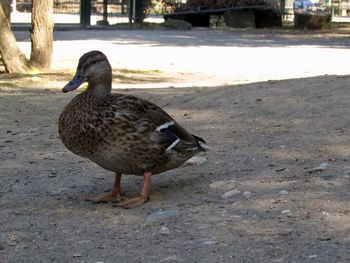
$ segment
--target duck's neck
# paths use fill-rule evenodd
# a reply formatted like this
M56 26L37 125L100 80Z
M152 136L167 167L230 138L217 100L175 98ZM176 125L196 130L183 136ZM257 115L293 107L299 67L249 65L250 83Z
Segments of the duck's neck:
M111 82L106 83L106 82L102 83L89 83L88 85L87 92L96 97L102 98L105 97L109 96L111 93L111 86L112 88Z

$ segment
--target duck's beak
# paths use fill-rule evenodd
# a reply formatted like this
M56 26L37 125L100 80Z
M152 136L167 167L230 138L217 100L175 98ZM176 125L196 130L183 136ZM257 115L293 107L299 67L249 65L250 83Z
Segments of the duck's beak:
M84 75L81 70L78 70L73 78L64 86L62 90L65 93L74 90L80 86L80 85L86 81Z

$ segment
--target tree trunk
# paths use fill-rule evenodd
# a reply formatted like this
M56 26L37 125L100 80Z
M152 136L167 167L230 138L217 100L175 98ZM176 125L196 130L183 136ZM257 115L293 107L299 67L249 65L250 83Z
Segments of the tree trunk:
M29 67L29 63L25 56L20 50L18 46L15 38L11 30L9 22L5 15L1 4L0 6L0 52L5 68L6 72L11 73L23 73L27 71Z
M10 21L11 13L11 0L0 0L0 2L2 6L4 13L7 19Z
M32 19L31 42L31 48L30 65L43 69L49 69L51 65L52 58L53 42L53 29L54 25L53 14L53 0L32 0Z

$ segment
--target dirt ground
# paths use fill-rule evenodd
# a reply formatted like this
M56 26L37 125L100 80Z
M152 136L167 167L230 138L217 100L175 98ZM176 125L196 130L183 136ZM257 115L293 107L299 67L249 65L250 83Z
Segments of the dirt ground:
M0 159L1 163L0 198L0 262L82 262L93 263L132 262L281 262L350 262L350 158L350 106L350 75L277 80L246 84L203 87L156 89L133 89L114 91L138 95L160 105L191 132L205 138L212 150L200 156L208 160L200 165L188 165L153 177L150 201L138 208L127 210L115 207L111 203L95 204L84 201L85 196L95 195L112 189L113 174L69 152L60 141L57 130L58 117L63 108L76 93L63 94L57 87L64 85L71 75L53 74L9 76L0 78ZM116 70L114 82L134 83L138 81L146 84L169 81L169 75L156 71L130 71ZM128 197L138 194L142 185L142 178L134 176L123 176L122 186ZM172 81L180 81L182 75L174 74Z

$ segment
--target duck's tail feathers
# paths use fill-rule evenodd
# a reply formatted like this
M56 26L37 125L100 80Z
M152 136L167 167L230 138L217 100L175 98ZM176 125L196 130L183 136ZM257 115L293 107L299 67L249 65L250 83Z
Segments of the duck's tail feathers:
M210 148L206 143L204 139L198 136L192 134L192 135L195 139L199 146L199 149L202 151L208 151Z

